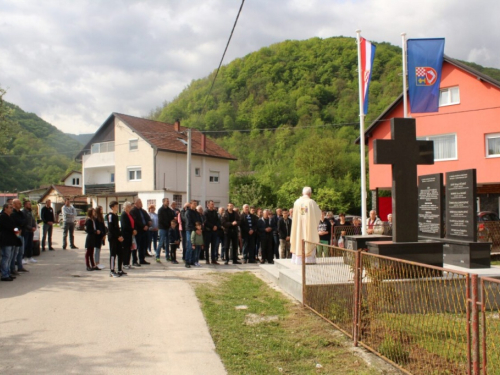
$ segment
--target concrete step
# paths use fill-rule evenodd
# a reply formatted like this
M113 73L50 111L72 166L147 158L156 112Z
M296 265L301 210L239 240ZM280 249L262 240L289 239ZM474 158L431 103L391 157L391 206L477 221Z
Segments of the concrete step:
M280 274L278 282L278 286L284 291L292 296L296 299L301 302L303 301L302 294L302 277L301 273L296 270L292 269L280 269Z
M264 277L277 285L285 292L289 294L297 300L302 301L302 292L301 265L296 265L291 263L290 259L284 259L282 260L275 260L273 264L261 264L260 267L261 273Z
M278 285L279 275L280 277L280 272L278 268L273 264L261 264L259 267L262 275L268 280Z

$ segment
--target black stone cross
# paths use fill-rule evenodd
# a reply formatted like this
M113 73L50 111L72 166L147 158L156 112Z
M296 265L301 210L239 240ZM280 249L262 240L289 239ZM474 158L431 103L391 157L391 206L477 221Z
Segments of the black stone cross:
M392 164L392 196L393 222L392 226L393 242L418 242L418 199L417 176L417 164L434 164L433 141L422 141L416 140L416 130L415 119L405 118L392 118L391 123L392 140L374 140L374 164Z

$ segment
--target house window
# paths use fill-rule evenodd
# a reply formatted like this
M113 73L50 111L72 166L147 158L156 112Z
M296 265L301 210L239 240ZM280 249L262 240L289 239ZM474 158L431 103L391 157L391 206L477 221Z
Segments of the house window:
M215 171L210 171L209 180L212 183L219 183L219 172Z
M112 142L107 142L95 143L91 145L91 153L93 154L97 153L114 152L114 141L110 141Z
M487 134L485 139L486 143L486 157L500 157L500 133L495 133L493 134Z
M155 206L156 209L156 199L148 199L147 202L147 208L149 213L149 208L151 205Z
M200 177L201 175L201 169L199 168L195 168L195 175L196 177Z
M174 194L173 197L173 201L176 202L178 208L181 208L182 206L182 195L180 194Z
M132 139L134 140L129 140L129 151L133 151L138 150L138 139Z
M439 105L440 106L445 106L459 104L460 100L459 88L458 86L456 87L446 88L440 90Z
M80 185L80 181L79 178L73 178L72 181L72 185L74 186L78 186Z
M434 142L434 161L457 160L457 143L456 134L447 134L445 135L436 135L424 137L418 137L419 140L426 140Z
M113 183L115 182L115 173L111 173L110 176L110 182Z
M141 168L139 167L132 167L127 169L128 175L128 180L131 181L140 181L142 177L141 170Z

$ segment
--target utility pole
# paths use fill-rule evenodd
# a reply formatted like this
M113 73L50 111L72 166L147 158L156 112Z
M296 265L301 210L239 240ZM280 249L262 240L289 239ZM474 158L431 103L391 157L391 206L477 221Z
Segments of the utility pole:
M188 141L187 148L187 202L191 202L191 128L188 128L187 132L188 138L187 143Z

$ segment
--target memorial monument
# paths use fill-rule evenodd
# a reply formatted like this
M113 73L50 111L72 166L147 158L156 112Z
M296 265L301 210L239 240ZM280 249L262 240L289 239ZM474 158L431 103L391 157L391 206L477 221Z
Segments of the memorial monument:
M438 266L443 266L443 242L428 240L419 241L418 208L417 165L422 164L434 164L433 141L416 140L416 130L415 119L405 118L392 118L391 123L391 140L382 140L378 139L374 141L374 164L390 164L392 168L392 188L393 228L392 241L379 241L367 242L368 252L423 263Z

